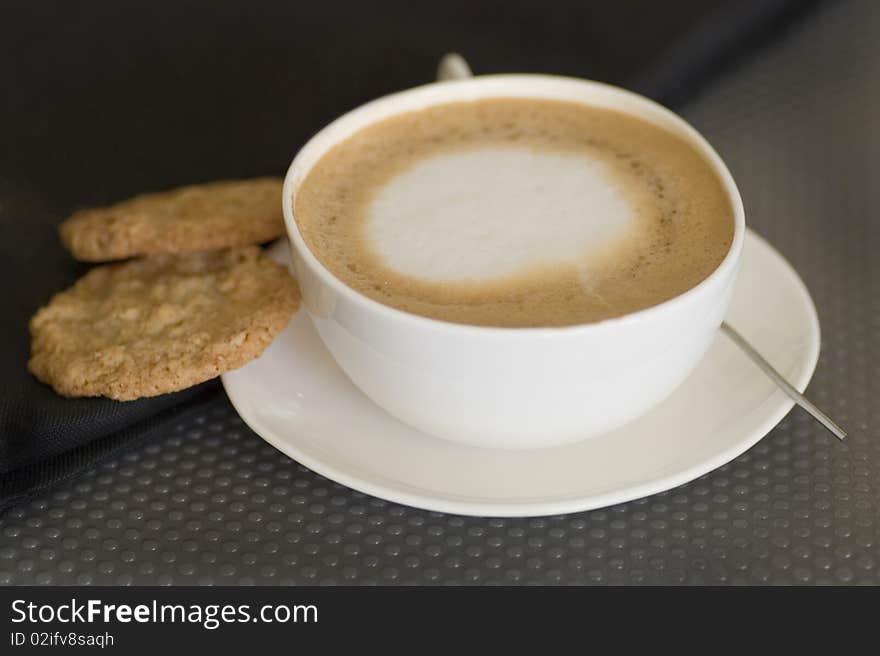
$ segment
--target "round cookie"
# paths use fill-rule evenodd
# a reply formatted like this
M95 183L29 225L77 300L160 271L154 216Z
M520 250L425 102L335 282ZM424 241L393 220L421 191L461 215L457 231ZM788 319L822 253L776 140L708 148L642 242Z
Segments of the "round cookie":
M225 181L189 186L169 191L140 195L111 206L78 211L62 223L59 230L62 242L76 259L93 262L120 259L141 255L203 251L260 243L276 238L284 233L282 206L282 180L278 178L258 178L249 180Z
M104 396L123 401L181 390L236 368L259 356L287 323L300 301L299 289L285 268L269 259L259 247L251 246L229 250L178 255L161 255L93 268L70 288L58 294L30 320L32 347L28 370L63 396Z

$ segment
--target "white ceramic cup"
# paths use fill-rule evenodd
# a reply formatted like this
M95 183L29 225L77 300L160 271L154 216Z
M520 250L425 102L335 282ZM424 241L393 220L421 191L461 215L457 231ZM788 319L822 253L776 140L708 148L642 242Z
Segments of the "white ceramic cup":
M377 404L402 421L429 434L475 446L502 448L539 448L589 438L630 421L669 395L688 375L708 349L728 307L743 245L745 225L741 197L727 168L705 139L679 116L640 95L597 82L546 75L498 75L435 83L379 98L344 115L320 131L295 155L284 184L283 208L295 269L306 309L326 347L354 383ZM696 286L669 301L617 318L577 326L537 328L498 328L463 325L418 316L383 305L356 292L330 273L307 247L295 221L292 202L310 169L328 149L367 125L399 113L425 108L434 104L499 96L567 100L621 111L658 125L692 143L722 180L734 209L735 233L729 252L715 271Z

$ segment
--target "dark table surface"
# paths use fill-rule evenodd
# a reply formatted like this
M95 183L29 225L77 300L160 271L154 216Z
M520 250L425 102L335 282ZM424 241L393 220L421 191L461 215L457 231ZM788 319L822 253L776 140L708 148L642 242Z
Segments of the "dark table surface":
M877 164L880 159L880 137L875 118L880 112L880 7L868 0L852 0L822 7L708 86L680 109L719 149L741 186L750 225L774 244L798 269L815 299L823 329L822 354L809 394L852 433L847 444L839 444L797 409L752 450L707 476L663 494L597 511L535 519L469 518L421 511L361 495L314 474L276 451L245 427L222 395L201 409L180 414L161 435L0 517L0 583L159 584L341 583L880 583L880 424L873 376L880 357L880 283ZM39 25L17 37L27 42L31 76L50 66L72 71L95 61L94 79L114 90L94 100L78 92L77 78L56 73L50 103L71 109L70 120L58 126L43 104L17 108L34 116L0 148L0 184L43 203L52 217L76 205L113 199L157 184L280 171L303 138L326 119L373 96L430 79L436 53L454 47L467 53L478 71L535 70L591 76L589 64L571 65L573 30L553 54L503 35L488 45L475 32L456 43L444 42L449 26L414 42L407 40L406 20L383 27L399 36L399 48L361 62L370 40L333 43L333 3L321 3L312 38L327 37L328 52L296 47L297 25L280 18L252 55L268 65L241 71L234 44L204 48L168 8L133 20L125 37L81 44L76 35L85 17L69 12L63 50L41 52ZM222 6L211 20L231 22L243 35L252 29L247 14ZM504 24L502 4L485 3L471 20ZM616 82L639 76L623 57L606 70ZM273 63L279 55L309 62L289 78ZM589 56L602 58L603 22L582 22L599 43ZM215 103L229 105L221 118L204 105L206 84ZM138 46L162 31L168 52ZM102 67L101 60L125 57L123 67ZM58 146L49 153L30 151L47 140ZM166 145L182 138L189 146L181 152ZM30 103L25 93L6 102ZM205 9L184 2L182 11Z

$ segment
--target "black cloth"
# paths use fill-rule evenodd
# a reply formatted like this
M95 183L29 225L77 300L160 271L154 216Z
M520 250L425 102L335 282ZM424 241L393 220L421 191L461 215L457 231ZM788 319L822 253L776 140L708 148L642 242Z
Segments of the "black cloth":
M132 3L102 1L83 3L36 1L6 6L0 26L0 76L4 89L0 112L0 270L6 308L0 330L0 510L66 478L112 453L156 435L177 414L217 399L222 392L216 381L176 394L124 403L101 399L62 399L26 373L29 344L27 321L36 309L87 269L62 251L55 225L75 208L113 202L138 193L207 180L283 173L294 154L310 135L337 115L377 96L432 80L439 55L454 49L466 55L476 72L550 72L619 83L673 105L691 96L700 85L815 3L790 0L707 0L583 2L517 2L510 0L447 0L443 2L231 2L227 1Z

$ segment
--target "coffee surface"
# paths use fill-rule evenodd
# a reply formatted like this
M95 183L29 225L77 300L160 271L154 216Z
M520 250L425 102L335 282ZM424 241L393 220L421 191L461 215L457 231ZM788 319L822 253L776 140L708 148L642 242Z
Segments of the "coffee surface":
M408 312L456 323L509 327L574 325L615 317L660 303L695 286L715 269L729 250L734 230L733 211L723 185L705 159L689 143L657 126L626 114L575 103L543 99L492 98L475 101L448 103L394 116L360 130L324 154L300 185L294 200L294 216L307 245L323 265L347 285L377 301Z

